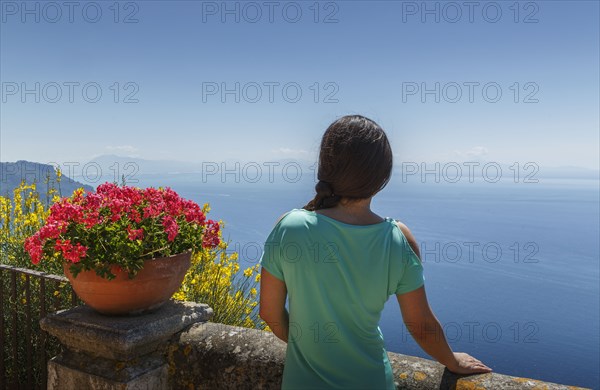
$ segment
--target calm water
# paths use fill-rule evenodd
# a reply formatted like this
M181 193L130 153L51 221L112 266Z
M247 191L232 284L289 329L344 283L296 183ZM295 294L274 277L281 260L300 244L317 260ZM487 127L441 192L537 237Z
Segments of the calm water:
M543 181L537 184L511 183L403 184L397 179L373 200L373 208L379 215L398 218L409 226L420 243L429 301L444 328L453 350L470 353L501 373L599 389L599 272L600 222L598 181ZM202 184L197 175L178 175L165 177L144 177L139 185L167 185L199 203L209 202L212 208L211 217L226 221L225 235L231 242L230 247L240 252L242 267L253 265L259 260L262 244L279 216L290 209L302 207L312 194L312 183L237 184L233 183ZM385 307L380 325L389 351L426 357L404 328L396 299L392 297Z

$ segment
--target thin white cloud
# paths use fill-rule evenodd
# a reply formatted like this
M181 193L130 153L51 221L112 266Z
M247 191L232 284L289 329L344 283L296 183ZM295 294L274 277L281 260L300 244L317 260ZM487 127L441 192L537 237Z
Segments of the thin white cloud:
M288 156L304 156L308 155L309 151L302 149L294 149L285 147L281 147L277 149L272 151L272 152L282 154Z
M120 145L116 146L106 146L106 149L111 152L120 153L126 154L129 157L137 157L136 152L140 151L139 150L139 149L133 146L129 145Z
M454 152L457 157L468 160L474 160L476 161L485 159L489 152L488 148L481 146L475 146L468 150L464 151L455 150Z

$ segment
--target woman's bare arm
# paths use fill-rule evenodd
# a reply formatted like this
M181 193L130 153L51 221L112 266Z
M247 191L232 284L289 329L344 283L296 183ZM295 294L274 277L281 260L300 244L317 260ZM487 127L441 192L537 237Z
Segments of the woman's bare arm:
M451 371L460 374L467 374L491 372L491 369L478 360L467 354L463 353L454 353L448 344L443 331L443 328L429 306L426 295L424 286L413 291L403 294L397 295L404 323L415 340L425 352L444 365ZM406 225L397 222L399 227L407 239L416 255L420 257L419 249L416 240Z
M407 328L415 340L425 352L444 365L451 371L458 374L467 374L492 372L492 370L480 361L465 353L454 353L447 342L441 325L431 310L427 301L424 286L405 294L397 295L404 322Z
M289 325L289 315L285 305L287 293L287 288L284 282L278 279L270 273L263 267L261 271L260 296L260 306L259 315L268 325L276 336L287 343L288 339Z

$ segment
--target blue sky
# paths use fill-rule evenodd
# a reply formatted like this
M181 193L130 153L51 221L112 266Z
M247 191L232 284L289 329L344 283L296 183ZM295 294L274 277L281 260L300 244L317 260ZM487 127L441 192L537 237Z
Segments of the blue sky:
M2 86L0 161L87 161L96 155L109 154L200 162L228 160L265 161L281 158L315 159L321 134L330 122L343 114L360 113L377 120L387 131L398 161L461 161L477 159L507 163L536 162L541 168L566 165L599 169L599 2L593 1L475 2L471 12L462 2L342 1L249 2L153 1L121 2L76 2L71 10L57 1L59 9L44 2L1 2L0 75ZM221 96L222 89L235 90L238 83L239 103L234 92ZM38 82L40 91L22 95L23 87L35 91ZM437 84L440 93L421 94L423 89L435 90Z

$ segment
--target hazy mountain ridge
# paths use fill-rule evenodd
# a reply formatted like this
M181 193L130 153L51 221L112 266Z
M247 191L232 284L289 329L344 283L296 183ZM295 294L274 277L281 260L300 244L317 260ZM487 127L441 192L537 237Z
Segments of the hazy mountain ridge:
M53 186L60 190L61 196L70 196L74 190L82 187L87 191L94 191L93 187L75 180L63 174L61 178L60 185L57 182L57 177L54 165L22 160L15 162L0 162L0 195L12 198L13 190L19 186L23 180L27 184L36 183L36 188L42 197L47 193L49 188Z

